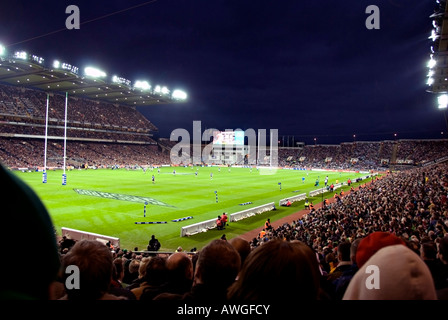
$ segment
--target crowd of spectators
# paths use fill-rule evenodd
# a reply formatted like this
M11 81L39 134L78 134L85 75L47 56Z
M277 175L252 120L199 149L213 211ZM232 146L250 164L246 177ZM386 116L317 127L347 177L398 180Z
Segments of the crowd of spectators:
M125 106L69 97L68 102L68 112L67 117L70 122L78 122L82 123L93 124L133 128L139 128L152 131L156 131L157 127L153 124L134 108ZM47 96L45 92L24 88L4 85L0 85L0 115L26 119L45 119ZM51 119L61 120L65 118L65 96L56 94L50 96L48 117Z
M180 249L172 253L120 249L96 240L74 241L63 237L58 246L40 247L39 255L58 256L60 271L74 265L79 266L80 283L76 284L71 273L55 272L47 284L51 289L47 299L89 300L94 299L156 301L174 301L208 303L263 301L294 303L300 299L311 300L448 300L448 162L435 165L387 174L323 207L311 209L301 218L268 230L264 234L250 241L237 237L228 240L224 237L211 241L197 252L186 252ZM374 268L380 268L381 286L374 282ZM17 179L2 170L2 179ZM46 264L40 264L41 269L55 270ZM14 290L27 290L15 282ZM51 230L51 223L47 221L47 232ZM32 215L35 210L28 210L26 215Z
M448 155L448 140L400 140L396 141L362 142L342 143L339 145L311 145L300 148L279 148L279 162L281 166L285 166L309 168L319 168L349 170L383 170L391 164L399 164L420 165L443 157Z
M158 143L152 137L152 133L159 130L139 112L135 108L76 98L69 98L68 102L67 131L67 166L72 167L88 166L97 167L113 167L158 165L169 163L168 151L158 147ZM34 169L43 166L46 107L46 93L25 88L4 85L0 85L0 161L8 167L13 169L22 168ZM48 120L47 168L61 168L63 164L63 148L65 108L65 96L55 94L50 97Z
M100 299L119 300L206 302L275 301L295 303L298 299L313 300L396 299L447 299L448 283L448 162L389 174L343 196L325 206L311 209L301 218L271 229L250 241L237 237L228 240L224 237L214 240L196 252L150 253L142 251L117 248L96 240L75 241L65 238L57 245L55 233L47 211L33 191L1 166L0 177L9 187L1 196L4 204L6 225L21 225L22 218L34 226L26 227L27 237L13 241L19 245L32 237L39 237L40 244L35 259L47 259L32 270L44 275L39 283L30 284L26 277L16 277L3 283L0 296L4 298L18 298L85 300ZM375 290L366 287L367 279L372 273L371 266L381 268L381 276L388 280ZM22 215L11 214L19 210ZM17 272L26 272L17 267ZM9 241L2 238L5 245ZM75 270L79 277L74 277Z
M156 144L142 144L101 142L73 141L69 140L67 143L67 166L75 168L80 168L93 167L98 168L127 167L134 166L145 167L155 165L169 164L169 156L167 152L162 152ZM44 155L44 140L38 139L28 139L6 138L0 137L0 161L10 168L28 168L32 170L43 167ZM47 168L60 168L63 166L64 144L62 140L49 140L47 144Z

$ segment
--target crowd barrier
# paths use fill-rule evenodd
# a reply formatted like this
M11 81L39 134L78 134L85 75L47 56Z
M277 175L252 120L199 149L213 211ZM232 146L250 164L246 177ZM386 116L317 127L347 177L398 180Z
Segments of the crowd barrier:
M287 198L286 198L279 200L279 206L282 206L287 204L288 200L292 203L297 201L301 201L306 199L307 198L307 194L305 193L303 193L301 194Z
M201 222L186 226L182 227L180 234L181 237L194 235L195 234L208 231L208 230L216 228L216 218L207 220ZM273 210L275 206L274 202L272 202L267 204L252 208L237 212L229 215L229 221L234 222L265 212Z
M63 227L61 229L62 236L65 236L69 238L77 241L85 239L90 240L96 240L101 242L106 243L109 241L115 247L120 247L120 239L115 237L112 237L100 234L93 233L74 229Z

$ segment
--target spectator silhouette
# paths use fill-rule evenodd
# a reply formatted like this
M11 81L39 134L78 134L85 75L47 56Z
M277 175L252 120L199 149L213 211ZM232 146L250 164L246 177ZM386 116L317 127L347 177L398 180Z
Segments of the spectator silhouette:
M251 250L250 243L246 240L240 237L236 237L229 240L229 243L236 249L240 256L241 260L241 267L242 267L248 255L250 254Z
M135 261L131 262L131 263L130 267L133 263L133 268L138 266L138 273L137 278L134 279L130 284L126 286L126 289L133 291L132 290L139 287L145 280L144 278L146 274L147 266L148 263L150 259L149 257L145 257L140 260L139 259L135 259Z
M137 259L133 258L128 260L125 263L125 267L123 281L126 285L130 286L133 282L138 280L139 274L139 270L141 261Z
M134 294L129 289L125 288L123 283L122 280L124 276L124 263L122 258L115 258L113 261L113 266L112 279L111 284L109 289L109 293L114 295L117 296L124 296L130 300L136 300L136 298Z
M7 260L0 264L0 270L3 275L0 288L0 300L46 300L51 298L50 293L52 286L56 279L60 268L60 261L54 227L51 219L43 203L32 189L18 177L8 171L4 166L0 163L0 180L4 187L0 195L2 206L2 227L7 228L20 228L20 232L25 236L13 236L5 229L0 236L2 246L26 249L26 262L14 263L13 268ZM29 249L33 241L38 241L38 247ZM32 281L27 275L33 273ZM18 276L11 276L11 270Z
M337 264L335 268L331 273L327 275L325 282L326 291L331 295L333 299L336 299L336 285L339 278L343 275L345 271L350 270L352 266L351 257L351 242L345 241L338 245L337 250Z
M158 251L160 249L161 245L161 244L157 238L155 238L155 235L152 235L147 247L147 250L150 251Z
M160 256L156 256L154 257L148 258L148 262L144 262L145 271L140 286L135 288L131 290L137 298L137 300L141 300L141 295L149 290L153 290L156 292L158 292L160 286L166 281L167 277L166 259Z
M193 276L193 264L192 260L188 256L188 255L182 252L177 252L179 253L174 253L169 256L166 261L167 275L167 281L162 285L157 288L152 288L145 290L141 297L141 300L151 300L155 298L160 294L166 293L177 294L184 294L190 291L192 286Z
M279 240L271 240L256 248L249 254L236 282L229 288L228 297L230 301L278 301L284 303L297 303L297 301L312 300L318 300L322 294L320 286L321 276L315 254L307 245L299 241L290 242Z
M439 300L448 300L448 237L446 234L441 240L438 247L438 257L440 261L442 264L440 273L445 280L443 283L442 281L438 283L437 287L438 287L437 293Z
M342 273L338 278L334 280L333 284L334 288L333 298L336 300L340 300L342 299L348 285L353 277L359 269L356 263L356 254L358 246L362 239L363 238L357 238L351 243L350 250L350 258L351 264L349 268L345 269Z
M200 251L195 266L195 271L193 285L191 290L183 295L167 294L157 296L157 300L179 300L195 302L203 302L218 303L226 301L227 289L235 280L240 268L240 257L237 251L227 241L217 240L213 240Z
M60 299L65 300L117 300L124 299L108 293L111 283L113 271L113 260L111 252L107 246L96 240L82 240L77 242L67 254L62 258L64 270L71 265L79 267L79 288L66 288L66 295ZM64 283L67 284L68 278L71 274L64 273Z

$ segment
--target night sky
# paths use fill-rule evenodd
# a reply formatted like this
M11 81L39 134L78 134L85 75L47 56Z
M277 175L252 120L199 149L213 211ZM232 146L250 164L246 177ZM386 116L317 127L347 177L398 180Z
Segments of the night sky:
M159 128L159 137L168 137L175 128L184 128L191 132L194 120L202 120L202 128L233 129L279 129L279 136L288 135L306 143L330 144L356 140L386 140L410 138L441 138L446 136L447 128L443 112L438 110L436 95L427 92L426 77L430 48L431 16L436 0L303 1L281 0L247 1L239 0L159 0L150 2L143 0L117 1L2 1L0 13L0 41L9 51L24 50L43 57L48 61L59 59L83 68L89 64L105 70L108 75L116 74L132 81L146 79L153 85L158 84L185 90L189 97L187 103L144 107L138 109ZM380 10L380 30L368 30L364 24L369 15L365 13L367 5L376 5ZM81 26L79 30L66 30L67 5L79 6Z

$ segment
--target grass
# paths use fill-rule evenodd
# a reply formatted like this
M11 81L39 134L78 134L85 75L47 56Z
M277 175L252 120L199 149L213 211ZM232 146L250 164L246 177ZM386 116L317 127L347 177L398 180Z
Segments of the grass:
M49 211L56 229L60 234L61 226L120 238L121 247L131 249L137 247L141 250L145 250L152 233L161 241L163 251L174 251L179 245L188 250L194 247L200 249L211 240L220 237L224 232L229 239L262 226L269 216L272 222L303 209L303 201L294 203L291 207L278 207L278 200L315 189L314 184L318 176L322 187L325 176L329 175L329 184L367 175L358 173L291 170L279 170L239 168L199 167L189 168L177 167L175 176L172 167L162 167L159 174L156 169L147 171L119 169L79 170L67 171L67 185L62 186L62 171L49 171L46 184L42 184L42 172L16 172L39 196ZM224 212L229 214L275 201L278 210L269 212L230 224L225 231L212 230L188 237L180 237L181 227L206 220L213 219ZM147 205L146 217L143 216L144 203L140 203L78 194L74 189L82 189L136 196L149 197L173 206ZM167 224L134 224L143 221L167 221ZM320 195L309 199L316 204L322 201ZM193 219L176 222L171 220L192 216ZM153 173L156 179L154 185L151 180ZM238 205L246 202L253 202L249 205ZM218 202L216 202L215 191L217 190ZM343 190L349 190L346 185ZM212 180L209 173L213 173ZM306 178L302 184L302 177ZM198 175L194 174L197 169Z

